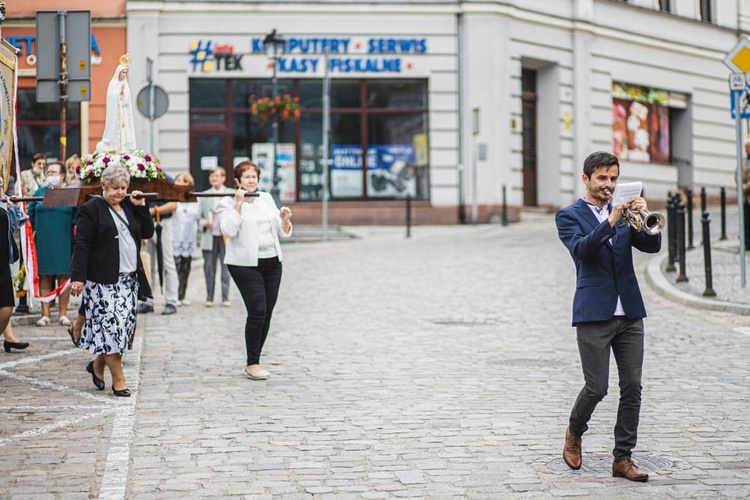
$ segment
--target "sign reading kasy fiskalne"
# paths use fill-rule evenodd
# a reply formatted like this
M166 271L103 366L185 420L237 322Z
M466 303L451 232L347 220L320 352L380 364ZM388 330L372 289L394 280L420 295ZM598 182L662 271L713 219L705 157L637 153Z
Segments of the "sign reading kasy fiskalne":
M366 75L402 75L417 76L425 72L420 57L428 53L428 40L424 38L401 37L397 38L371 37L286 37L283 50L279 50L277 71L280 76L321 76L325 73L326 53L328 57L328 69L330 74L351 76ZM209 39L194 39L190 45L189 72L203 76L214 75L257 75L266 73L271 63L262 37L255 37L238 42Z

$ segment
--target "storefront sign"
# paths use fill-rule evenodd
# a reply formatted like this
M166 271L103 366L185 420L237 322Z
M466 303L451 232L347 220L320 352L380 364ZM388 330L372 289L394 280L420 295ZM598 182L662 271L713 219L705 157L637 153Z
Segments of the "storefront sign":
M37 58L36 35L21 35L19 36L10 36L5 38L8 42L19 50L18 56L19 60L25 61L28 66L32 67L36 66ZM96 37L93 33L91 36L91 65L99 65L102 61L101 52Z
M278 73L285 75L320 75L325 72L325 54L328 53L328 69L331 74L401 74L413 67L412 57L427 54L427 38L388 38L378 37L366 38L344 37L323 38L319 37L291 37L286 39L284 50L280 51L277 66ZM192 73L213 73L244 72L242 51L230 43L204 39L191 41L189 53ZM261 36L250 39L249 54L255 62L256 69L260 66L259 62L266 66L273 63L268 61L266 47Z

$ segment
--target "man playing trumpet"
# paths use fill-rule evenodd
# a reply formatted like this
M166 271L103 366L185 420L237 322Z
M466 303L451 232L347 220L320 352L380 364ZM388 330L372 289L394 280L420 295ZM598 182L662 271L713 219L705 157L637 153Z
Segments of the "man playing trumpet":
M661 234L651 234L628 225L622 216L627 210L648 213L647 201L636 196L623 205L612 207L611 200L620 173L618 157L606 152L595 152L584 160L582 179L586 187L585 196L556 214L556 223L560 239L570 252L576 266L577 284L573 304L572 324L577 328L577 341L585 383L574 404L566 433L563 457L569 468L576 470L582 466L582 437L595 408L608 392L610 351L614 353L619 375L620 398L614 434L615 442L612 470L614 476L642 482L649 478L631 460L632 449L636 446L641 400L641 382L644 351L644 320L646 313L633 265L632 247L647 253L657 253L661 246Z

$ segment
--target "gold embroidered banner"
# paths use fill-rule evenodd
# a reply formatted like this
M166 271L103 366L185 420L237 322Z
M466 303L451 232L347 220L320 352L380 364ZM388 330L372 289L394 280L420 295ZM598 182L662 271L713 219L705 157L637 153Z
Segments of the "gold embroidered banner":
M16 57L13 47L3 39L0 43L0 174L7 188L14 148L14 122L16 91Z

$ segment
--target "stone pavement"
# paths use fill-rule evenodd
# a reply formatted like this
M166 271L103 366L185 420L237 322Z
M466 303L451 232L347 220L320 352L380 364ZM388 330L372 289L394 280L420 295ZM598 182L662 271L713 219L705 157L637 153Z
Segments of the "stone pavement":
M636 263L649 312L640 439L634 457L653 477L642 485L612 478L609 470L617 392L614 374L610 394L599 406L584 440L584 469L573 473L560 459L567 414L583 382L570 315L575 277L571 258L557 238L552 216L537 214L527 222L509 226L415 227L411 239L404 238L404 228L353 228L359 238L346 241L286 245L282 289L263 360L273 377L261 383L244 378L244 309L234 288L231 308L204 308L202 269L194 268L188 293L192 303L173 316L141 315L136 346L125 362L132 399L113 398L108 375L106 392L96 392L84 367L90 357L73 348L63 328L16 327L16 336L33 344L25 352L0 353L0 498L10 498L313 498L713 498L750 496L750 430L748 368L750 327L745 316L684 306L664 297L643 278L650 263L664 256L637 255Z

